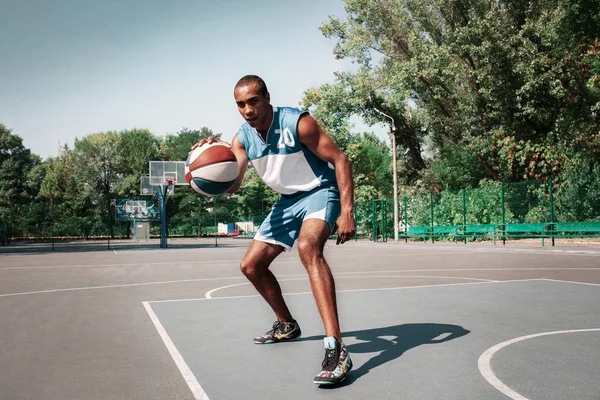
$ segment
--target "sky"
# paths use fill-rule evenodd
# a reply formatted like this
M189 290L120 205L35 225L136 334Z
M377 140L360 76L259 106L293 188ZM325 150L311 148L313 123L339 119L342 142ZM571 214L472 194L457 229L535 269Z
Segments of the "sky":
M207 127L229 142L243 121L237 110L233 97L233 86L245 74L259 74L266 82L274 105L296 107L307 89L335 81L333 72L353 70L353 64L347 60L336 60L332 52L336 41L324 37L318 28L332 15L345 18L343 0L304 0L300 2L265 0L246 1L230 0L0 0L0 121L23 139L24 146L44 158L57 155L60 146L66 144L72 147L74 140L92 133L145 127L159 137L185 128L196 129ZM373 131L385 139L384 127L367 128L358 121L357 129Z

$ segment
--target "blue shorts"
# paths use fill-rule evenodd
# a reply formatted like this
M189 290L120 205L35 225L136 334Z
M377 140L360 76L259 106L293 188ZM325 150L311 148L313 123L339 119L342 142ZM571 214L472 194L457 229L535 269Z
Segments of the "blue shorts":
M331 232L341 212L340 195L336 184L331 186L319 187L310 191L288 196L282 195L279 201L275 204L255 235L254 240L283 246L285 250L290 250L299 235L302 224L306 219L319 219L327 222Z

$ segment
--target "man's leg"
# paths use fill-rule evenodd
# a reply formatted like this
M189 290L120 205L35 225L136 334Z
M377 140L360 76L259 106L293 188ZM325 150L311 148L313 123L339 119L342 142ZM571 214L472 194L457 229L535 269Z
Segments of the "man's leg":
M303 224L300 233L298 247L301 259L308 272L314 297L325 327L326 335L324 339L325 351L325 356L322 366L322 370L314 377L313 382L320 385L332 385L343 381L353 365L345 345L343 344L340 331L337 309L335 287L334 281L330 269L323 256L323 249L330 232L330 227L327 222L317 219L306 219Z
M298 251L302 262L308 273L314 297L325 328L326 336L334 336L338 341L342 341L338 317L334 279L323 254L323 249L330 232L330 227L326 221L318 219L308 219L303 222L298 241Z
M277 280L269 268L273 260L283 251L283 247L278 245L253 240L240 266L242 272L254 286L261 295L267 302L273 310L279 322L289 322L293 321L291 314L283 298L280 286Z

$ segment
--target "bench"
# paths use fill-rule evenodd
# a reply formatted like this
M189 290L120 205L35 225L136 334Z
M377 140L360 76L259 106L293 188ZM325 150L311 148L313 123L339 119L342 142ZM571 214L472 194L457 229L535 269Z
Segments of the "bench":
M411 226L410 228L409 226L407 233L406 232L406 237L424 237L428 238L432 235L430 235L431 231L431 227L429 226Z
M504 227L504 231L503 236L507 238L513 237L518 238L542 238L542 245L544 245L545 238L552 236L552 227L555 225L552 223L517 223L513 224L506 224Z
M458 234L458 232L461 227L462 226L434 226L431 232L429 233L435 238L437 238L441 236L453 236L454 241L456 242Z
M554 236L567 237L571 238L582 237L600 237L600 222L572 222L568 223L554 223Z
M502 225L496 224L484 224L480 225L466 225L459 231L459 235L463 236L465 239L469 237L475 238L482 237L487 237L492 236L493 238L494 244L496 244L496 239L499 235L499 231L502 227Z

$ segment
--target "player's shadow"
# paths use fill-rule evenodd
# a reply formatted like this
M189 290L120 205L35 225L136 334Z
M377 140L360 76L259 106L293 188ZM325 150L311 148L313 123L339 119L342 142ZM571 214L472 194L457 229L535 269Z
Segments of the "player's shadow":
M379 328L346 332L341 333L345 341L352 336L361 342L347 345L348 353L378 353L357 368L356 364L342 384L333 387L349 385L373 369L402 356L406 351L423 345L443 343L466 335L471 332L458 325L428 323L418 323L414 324L405 324ZM314 336L298 339L303 341L322 340L324 336Z

